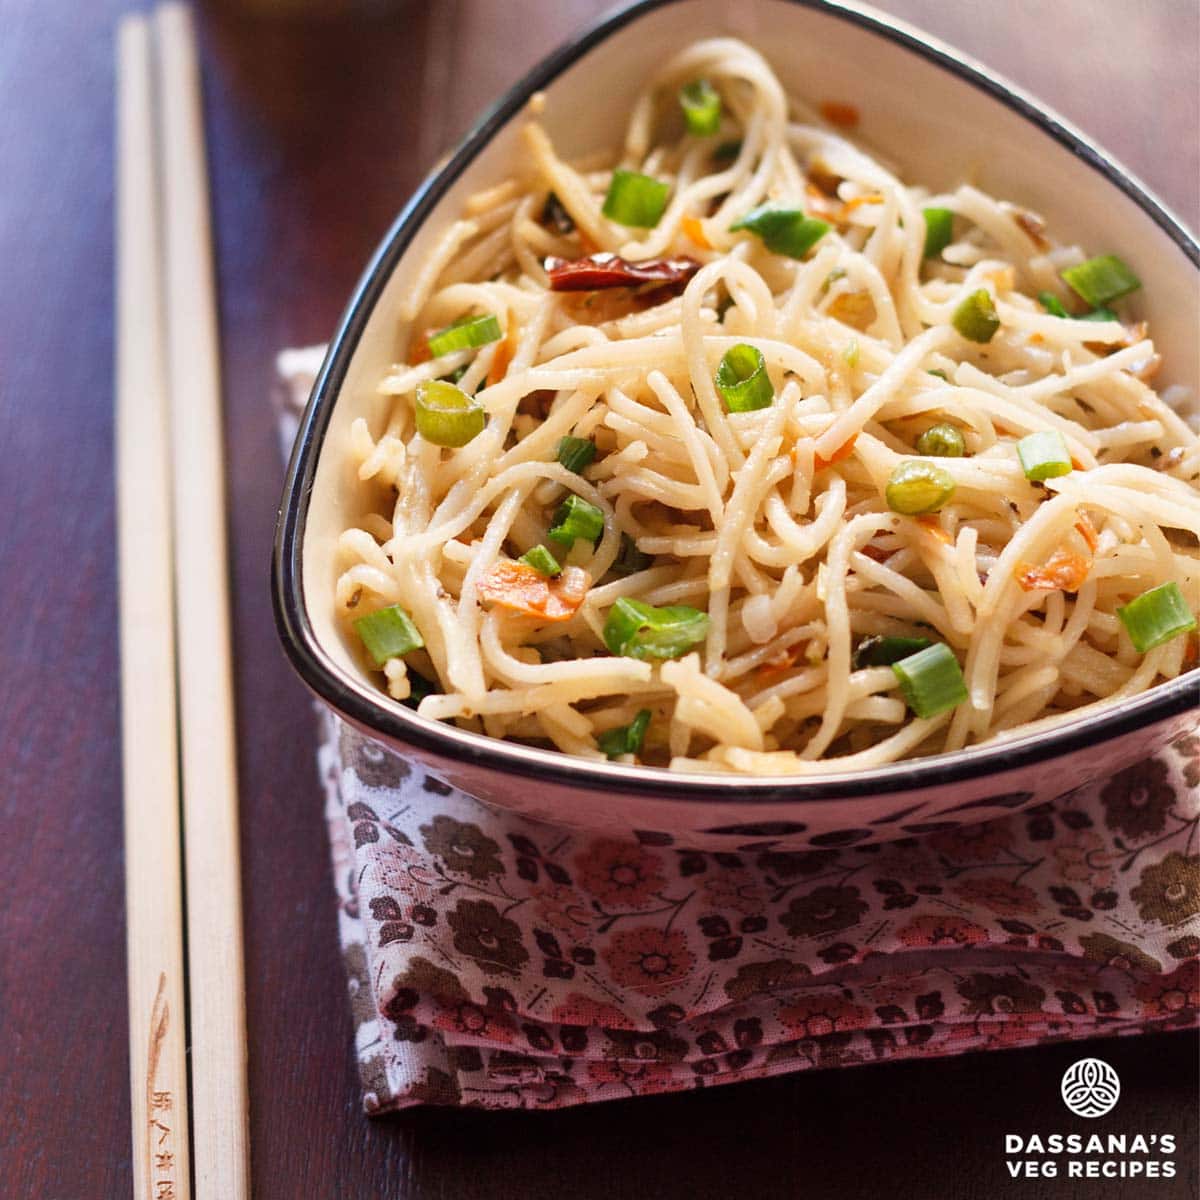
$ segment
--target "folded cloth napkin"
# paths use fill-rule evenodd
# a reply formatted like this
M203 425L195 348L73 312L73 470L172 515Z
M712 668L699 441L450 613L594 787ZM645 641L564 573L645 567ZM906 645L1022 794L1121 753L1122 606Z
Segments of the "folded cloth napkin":
M801 852L706 853L619 842L540 824L487 808L322 712L319 750L365 1107L372 1114L423 1103L530 1109L694 1088L800 1070L1196 1026L1200 1017L1200 734L1059 802L997 821L876 846ZM309 352L281 359L289 398L303 398L315 363Z

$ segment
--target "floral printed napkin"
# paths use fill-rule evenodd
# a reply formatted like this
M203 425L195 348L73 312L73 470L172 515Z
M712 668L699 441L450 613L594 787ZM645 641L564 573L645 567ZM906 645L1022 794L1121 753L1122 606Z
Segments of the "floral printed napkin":
M1005 819L876 846L797 852L712 853L666 849L587 836L494 811L399 758L323 711L319 750L365 1107L370 1114L422 1103L532 1109L705 1086L792 1071L1196 1026L1200 1017L1200 734L1185 735L1164 753L1050 804ZM320 355L307 350L281 356L288 403L302 402Z

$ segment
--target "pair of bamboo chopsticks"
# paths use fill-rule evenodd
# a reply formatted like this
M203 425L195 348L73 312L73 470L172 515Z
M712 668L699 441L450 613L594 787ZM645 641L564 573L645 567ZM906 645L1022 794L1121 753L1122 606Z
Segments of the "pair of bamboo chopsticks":
M202 1200L241 1200L249 1194L244 985L218 346L199 75L191 13L182 3L165 3L151 15L129 14L119 23L117 59L117 285L116 450L131 1098L135 1200L187 1200L193 1193ZM186 975L184 926L186 877Z

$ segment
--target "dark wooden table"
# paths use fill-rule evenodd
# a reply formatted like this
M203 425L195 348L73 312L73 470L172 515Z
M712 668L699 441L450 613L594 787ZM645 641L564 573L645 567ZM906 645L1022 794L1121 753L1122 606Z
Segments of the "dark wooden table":
M422 1111L372 1123L360 1114L306 697L278 649L268 594L268 556L282 473L267 395L277 348L326 338L367 255L420 176L478 110L546 50L605 6L601 0L448 0L435 4L361 0L358 17L308 24L264 19L237 5L202 5L226 391L240 760L255 1194L264 1198L689 1196L1119 1196L1196 1194L1197 1038L1177 1035L824 1073L557 1114L507 1116ZM0 1195L18 1200L89 1200L130 1194L112 479L112 26L130 0L0 0L0 872ZM1195 227L1200 217L1196 84L1200 10L1194 0L1145 0L1135 7L1082 1L879 0L1041 95L1115 152ZM1056 1092L1063 1067L1088 1048L1106 1056L1123 1078L1123 1129L1176 1134L1180 1177L1152 1185L1103 1181L1009 1184L1003 1163L1002 1134L1069 1128Z

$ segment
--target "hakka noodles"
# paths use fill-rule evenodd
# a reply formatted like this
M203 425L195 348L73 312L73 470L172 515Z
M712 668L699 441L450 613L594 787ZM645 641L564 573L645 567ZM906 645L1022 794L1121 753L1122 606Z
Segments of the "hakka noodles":
M511 177L473 196L418 269L402 317L412 330L408 354L378 385L393 401L379 429L357 420L351 441L373 514L343 534L336 601L352 639L393 696L435 720L580 756L704 771L786 774L859 769L956 749L1139 693L1193 666L1200 591L1200 440L1152 382L1161 360L1146 328L1126 308L1140 280L1117 255L1055 244L1039 217L966 184L942 195L905 182L846 136L859 114L847 103L808 104L786 95L762 55L738 40L698 41L674 58L635 100L622 148L573 163L558 156L532 102Z

